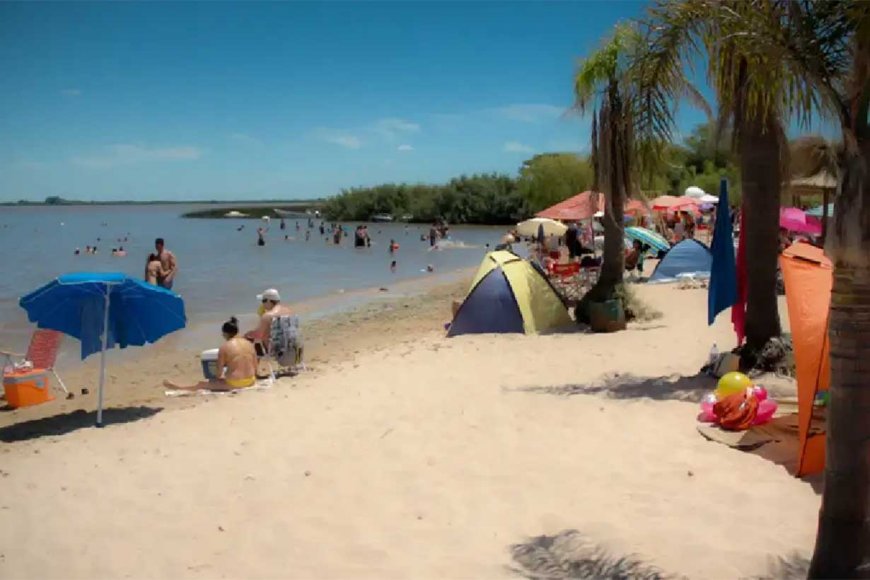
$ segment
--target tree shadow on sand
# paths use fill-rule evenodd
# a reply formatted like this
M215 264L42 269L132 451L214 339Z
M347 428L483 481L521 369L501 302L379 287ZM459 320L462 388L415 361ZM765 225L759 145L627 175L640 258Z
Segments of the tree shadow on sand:
M8 443L36 439L47 436L58 436L67 434L80 429L94 427L96 420L96 411L77 410L72 412L18 423L0 429L0 441ZM108 425L134 422L151 417L164 409L158 407L136 406L105 409L103 413L103 425Z
M599 383L573 384L553 386L533 386L510 389L514 391L567 397L577 395L597 395L615 399L635 399L674 400L690 402L700 402L703 396L716 388L716 379L700 373L693 376L680 376L644 378L629 374L606 375Z
M543 536L533 537L522 543L509 547L514 564L508 568L519 576L532 580L583 579L588 578L657 580L672 577L632 555L616 556L592 542L585 536L576 530L565 530L553 536Z

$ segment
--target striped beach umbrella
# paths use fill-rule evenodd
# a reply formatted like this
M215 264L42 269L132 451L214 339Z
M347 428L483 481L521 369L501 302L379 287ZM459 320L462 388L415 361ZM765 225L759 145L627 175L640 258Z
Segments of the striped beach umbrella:
M638 227L625 227L625 236L633 240L636 240L658 251L669 251L670 245L666 239L659 234L646 228Z

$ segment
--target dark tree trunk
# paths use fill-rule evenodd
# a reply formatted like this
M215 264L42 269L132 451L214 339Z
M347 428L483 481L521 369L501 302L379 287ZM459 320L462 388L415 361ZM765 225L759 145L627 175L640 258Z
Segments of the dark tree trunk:
M747 349L751 352L759 352L771 338L781 335L777 296L777 266L779 246L779 226L780 192L782 183L781 158L783 143L778 119L771 115L763 123L758 119L741 119L740 136L740 164L744 214L741 228L746 228L745 236L747 263L747 307L745 328Z
M829 331L831 372L830 403L828 407L824 488L815 549L809 572L811 578L849 578L870 576L870 533L867 520L870 491L870 127L867 122L870 111L870 91L865 72L863 88L850 111L853 125L844 127L844 133L854 135L854 149L847 147L841 168L840 194L835 202L834 225L828 232L827 252L834 262L834 272ZM870 67L870 38L864 38L858 45L856 64L857 79L862 79L860 60Z
M615 80L610 83L607 93L607 101L602 105L598 125L598 129L593 138L596 139L595 158L596 185L600 185L605 195L605 214L603 219L604 233L603 263L598 281L581 302L580 310L584 310L587 302L598 302L611 299L617 286L622 283L625 263L624 234L624 206L631 183L631 130L617 82Z

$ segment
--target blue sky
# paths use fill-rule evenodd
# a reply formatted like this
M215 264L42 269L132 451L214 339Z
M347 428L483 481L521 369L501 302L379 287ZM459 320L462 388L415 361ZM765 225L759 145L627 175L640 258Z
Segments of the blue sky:
M534 152L587 150L589 120L565 114L572 101L571 80L578 59L596 47L617 21L642 14L643 2L610 2L266 3L58 3L0 4L0 84L0 200L41 199L51 194L78 199L216 199L307 198L337 193L341 188L391 181L435 182L463 173L494 171L513 173ZM686 130L702 118L693 112L681 120Z

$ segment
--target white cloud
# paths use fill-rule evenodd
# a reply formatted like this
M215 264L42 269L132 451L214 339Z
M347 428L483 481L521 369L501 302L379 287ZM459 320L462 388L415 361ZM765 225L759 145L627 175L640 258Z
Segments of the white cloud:
M76 97L80 96L83 92L79 89L75 88L67 88L69 89L64 89L60 91L62 95L70 97Z
M413 151L414 149L413 145L407 144L402 144L397 147L397 151L406 152Z
M74 156L71 162L77 165L90 168L108 168L117 166L159 161L179 161L199 159L202 155L202 150L193 146L176 146L155 148L132 144L117 144L106 147L100 154L88 156Z
M509 120L528 123L533 123L541 121L557 119L565 113L568 108L547 104L513 104L496 108L491 110L496 114Z
M362 147L363 142L358 136L348 132L340 130L327 128L318 128L314 130L314 136L319 140L346 148L351 149L358 149Z
M375 132L388 139L396 139L399 135L420 132L420 125L416 123L398 118L383 118L378 120L373 124L372 128Z
M518 153L530 153L535 152L533 148L527 145L517 141L509 141L504 143L503 149L505 152Z

